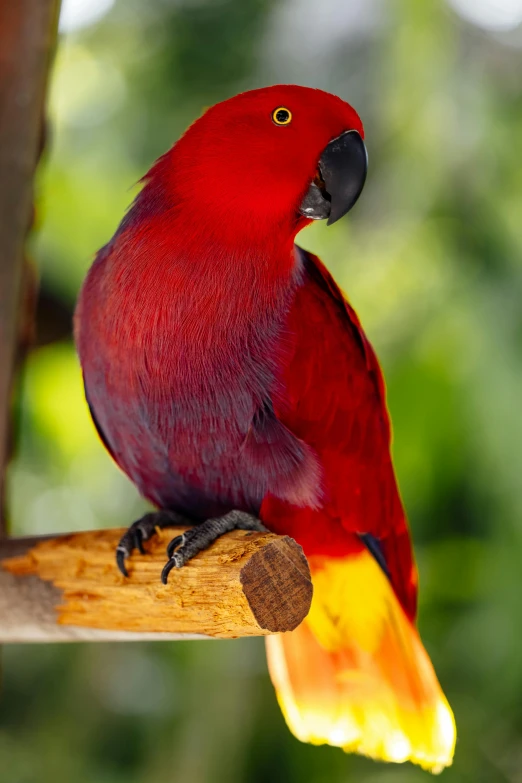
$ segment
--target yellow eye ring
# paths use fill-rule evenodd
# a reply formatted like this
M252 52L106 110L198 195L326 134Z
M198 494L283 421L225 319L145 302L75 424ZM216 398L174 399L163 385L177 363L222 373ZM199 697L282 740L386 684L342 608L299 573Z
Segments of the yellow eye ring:
M272 119L274 123L279 126L285 126L291 123L292 119L292 115L291 111L287 108L283 106L278 106L272 113Z

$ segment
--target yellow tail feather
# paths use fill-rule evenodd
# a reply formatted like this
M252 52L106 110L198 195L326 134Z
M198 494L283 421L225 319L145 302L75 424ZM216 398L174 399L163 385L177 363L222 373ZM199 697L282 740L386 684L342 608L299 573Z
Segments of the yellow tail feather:
M377 759L396 762L411 761L435 773L452 763L455 743L455 724L452 712L443 694L428 656L414 627L406 616L395 595L387 578L371 555L365 551L347 558L312 558L310 563L314 586L314 596L309 616L294 632L267 637L267 654L270 673L284 714L290 729L298 739L316 744L330 744Z

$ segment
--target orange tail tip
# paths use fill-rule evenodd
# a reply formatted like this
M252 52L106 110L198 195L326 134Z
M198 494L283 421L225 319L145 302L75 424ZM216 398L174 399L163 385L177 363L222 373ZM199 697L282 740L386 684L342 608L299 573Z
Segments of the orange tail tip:
M407 618L383 572L370 554L365 551L345 559L318 558L310 562L314 585L314 597L308 618L293 632L266 638L268 665L281 707L290 729L298 739L316 744L330 744L377 759L395 762L411 761L436 774L452 763L456 734L454 717L441 689L428 656L414 627Z

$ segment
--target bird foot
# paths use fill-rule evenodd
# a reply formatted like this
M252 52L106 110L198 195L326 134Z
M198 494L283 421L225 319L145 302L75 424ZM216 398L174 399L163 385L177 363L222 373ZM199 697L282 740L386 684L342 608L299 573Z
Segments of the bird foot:
M170 571L174 568L181 568L184 564L198 553L207 548L222 535L235 529L263 532L268 532L259 519L248 513L234 510L222 516L209 519L191 528L184 533L173 538L166 549L169 559L162 571L161 580L163 584L167 584Z
M195 525L171 540L167 548L168 561L162 571L161 578L162 584L167 584L169 572L174 568L180 568L189 560L201 551L207 548L222 535L235 529L263 532L267 530L258 518L245 512L234 510L220 517L212 518ZM129 577L125 562L136 548L142 554L147 554L143 544L156 533L156 529L172 526L187 526L194 522L174 511L162 510L146 514L131 525L120 540L116 550L116 560L118 568L124 576Z
M126 568L125 561L135 549L139 550L141 554L146 554L143 543L148 540L156 533L156 529L171 526L188 525L192 524L192 520L189 520L176 512L165 510L148 513L132 524L121 538L116 549L116 560L118 568L125 577L128 577L128 572Z

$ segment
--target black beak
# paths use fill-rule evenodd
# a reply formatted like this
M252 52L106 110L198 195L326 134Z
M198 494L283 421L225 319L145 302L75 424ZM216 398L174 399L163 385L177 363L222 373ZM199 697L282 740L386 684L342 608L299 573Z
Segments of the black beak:
M363 141L358 131L352 130L344 133L329 143L321 155L318 166L318 175L311 184L307 193L300 206L299 211L303 216L314 219L328 218L328 226L341 218L353 207L362 191L366 179L367 169L367 152Z

